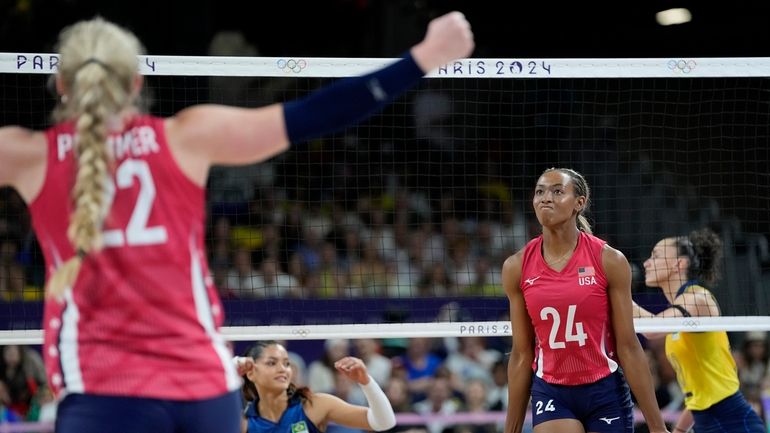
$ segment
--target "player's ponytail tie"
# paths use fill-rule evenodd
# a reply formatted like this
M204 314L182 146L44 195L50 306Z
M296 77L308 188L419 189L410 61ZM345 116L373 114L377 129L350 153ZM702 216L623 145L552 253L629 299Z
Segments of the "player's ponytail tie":
M60 266L51 276L46 286L45 294L47 298L52 298L61 297L67 289L73 286L81 267L82 262L87 253L82 250L78 250L76 254Z

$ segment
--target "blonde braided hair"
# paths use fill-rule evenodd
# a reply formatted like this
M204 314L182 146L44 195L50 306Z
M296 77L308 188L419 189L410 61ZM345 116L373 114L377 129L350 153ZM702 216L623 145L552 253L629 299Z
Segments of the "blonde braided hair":
M76 144L75 151L77 170L72 194L73 204L67 235L77 253L59 267L49 280L47 288L48 296L61 295L66 288L71 288L77 278L83 258L91 252L100 250L102 246L101 228L107 213L106 202L111 158L106 144L109 122L135 103L134 81L138 70L138 55L144 51L134 35L116 25L99 18L77 23L61 32L59 43L60 62L58 74L67 93L62 97L54 112L54 120L61 121L75 119Z

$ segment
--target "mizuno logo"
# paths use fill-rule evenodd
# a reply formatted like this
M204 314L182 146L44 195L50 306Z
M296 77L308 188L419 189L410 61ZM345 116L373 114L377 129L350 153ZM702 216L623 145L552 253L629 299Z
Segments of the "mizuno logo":
M536 276L531 278L525 279L525 284L526 282L529 286L533 285L536 280L540 278L540 276Z
M609 418L603 417L598 419L604 421L609 425L615 420L619 419L619 417Z

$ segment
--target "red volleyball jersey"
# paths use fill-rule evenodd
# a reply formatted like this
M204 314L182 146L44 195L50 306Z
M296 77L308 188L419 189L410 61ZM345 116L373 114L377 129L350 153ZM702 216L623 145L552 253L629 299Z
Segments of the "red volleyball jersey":
M86 256L72 290L67 290L63 299L46 299L44 317L44 356L49 382L55 392L80 393L185 400L210 398L237 389L241 383L231 361L231 353L218 329L223 322L223 309L209 272L204 249L205 191L184 174L174 160L166 140L163 119L143 115L134 117L121 132L110 135L107 145L113 159L107 189L108 211L103 227L103 249ZM66 122L47 129L48 151L46 178L40 193L29 205L35 230L46 260L48 275L75 253L66 235L72 209L71 193L76 166L73 156L74 123Z
M610 306L607 291L608 284L602 266L602 251L605 241L580 231L576 249L564 269L558 272L548 266L542 256L542 235L534 239L525 246L520 285L536 337L535 358L533 369L536 375L550 384L577 385L595 382L617 370L618 366L610 314Z

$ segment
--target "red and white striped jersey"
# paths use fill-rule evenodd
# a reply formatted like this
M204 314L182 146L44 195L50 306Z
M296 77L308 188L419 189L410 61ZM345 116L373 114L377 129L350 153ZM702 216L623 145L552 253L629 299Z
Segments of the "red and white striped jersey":
M204 247L205 191L183 173L171 154L165 135L163 119L140 114L128 122L120 133L111 134L107 142L113 161L110 178L106 184L108 212L103 227L103 249L87 256L72 290L67 290L63 299L48 299L44 305L44 356L49 382L56 393L63 392L185 400L209 398L237 389L241 384L231 360L231 353L218 329L224 321L222 306L209 273ZM48 150L46 178L40 193L30 204L33 225L45 256L48 275L75 253L66 235L72 209L71 193L76 167L73 155L76 138L73 122L66 122L47 129Z
M577 385L595 382L617 370L618 366L615 350L615 341L611 323L610 306L607 292L608 284L602 266L602 251L605 241L580 231L576 249L564 269L558 272L548 266L542 256L542 235L534 239L525 246L520 285L536 337L535 358L533 369L538 377L551 384Z

